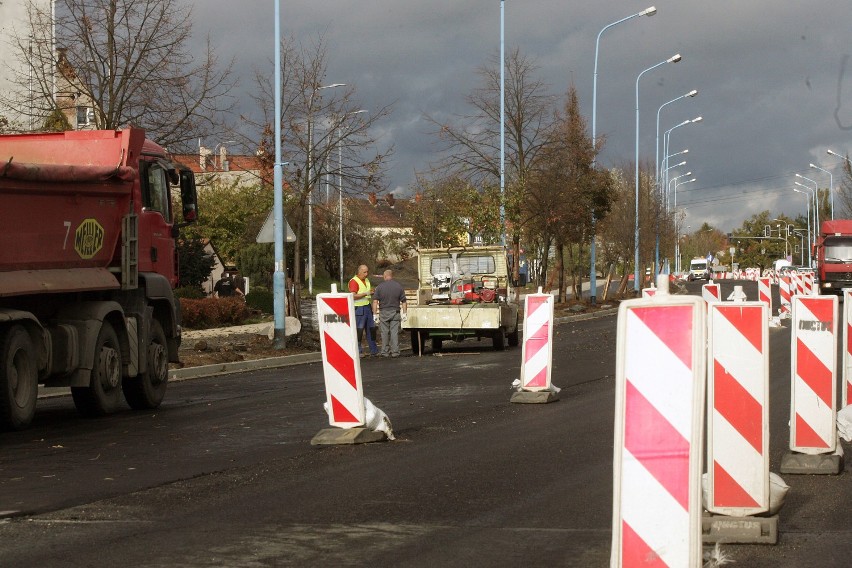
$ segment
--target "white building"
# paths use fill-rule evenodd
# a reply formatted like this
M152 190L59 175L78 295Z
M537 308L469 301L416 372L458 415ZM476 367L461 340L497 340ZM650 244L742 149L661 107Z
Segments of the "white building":
M29 3L22 0L0 0L0 98L10 99L15 90L20 89L20 80L28 75L26 67L22 61L20 49L16 42L16 38L25 39L29 34L29 26L27 10ZM0 115L25 128L37 126L29 123L30 119L14 113L14 109L0 108ZM46 14L50 14L53 7L53 0L31 0L34 6ZM37 92L34 85L32 91Z

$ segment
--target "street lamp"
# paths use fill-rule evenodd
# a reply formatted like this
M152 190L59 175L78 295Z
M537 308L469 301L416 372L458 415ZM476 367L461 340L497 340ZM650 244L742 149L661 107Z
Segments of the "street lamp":
M817 169L829 175L830 179L829 191L831 208L831 219L834 220L834 211L833 178L833 174L829 171L823 168L812 163L810 163L809 166L810 168Z
M809 191L807 194L803 191L793 188L792 187L793 191L800 193L805 194L807 199L806 204L807 221L808 225L807 229L808 251L808 264L810 268L811 264L811 246L812 242L811 237L811 218L810 203L811 201L810 188L796 182L798 186L799 185Z
M342 164L342 135L341 126L338 126L338 184L339 202L338 206L339 224L339 274L341 291L343 290L344 268L344 261L343 216L343 207ZM344 115L343 120L347 117L369 112L361 108L360 110L350 112Z
M672 181L675 183L673 197L673 209L676 209L677 205L676 204L676 189L678 185L677 180L683 177L686 177L692 175L691 171L686 173L675 177L670 180L668 185L666 188L667 194L672 194L671 185ZM695 181L694 177L691 181Z
M217 144L214 148L214 167L216 167L216 162L218 154L219 147L229 144L235 144L237 141L231 140L229 141L221 142ZM219 165L217 169L221 169L222 165L221 160L219 160Z
M273 276L273 301L274 323L273 348L282 349L286 347L286 292L285 288L286 280L286 260L284 248L283 183L281 136L281 113L282 109L281 84L281 46L280 17L280 0L274 0L274 34L275 38L274 75L275 159L273 167L274 219L274 252L275 260Z
M655 157L655 168L657 168L656 182L658 186L658 191L662 191L662 189L659 185L660 181L659 176L660 176L659 165L660 161L659 154L659 137L660 115L661 112L664 107L677 101L689 97L693 97L697 96L698 92L697 90L691 90L691 91L662 104L657 111L656 128L656 141L655 146L656 150Z
M690 124L701 122L703 119L702 115L695 118L686 120L674 126L666 131L663 138L663 152L664 156L668 156L670 144L670 137L672 132L678 128ZM668 178L666 177L662 187L668 187ZM664 163L668 164L668 158L664 158Z
M313 132L312 115L312 107L313 99L317 92L322 90L344 86L344 83L336 83L328 85L314 87L309 98L308 113L308 136L307 175L306 182L308 186L308 291L311 296L313 292L313 274L314 270L313 261L313 245L312 210L314 193L313 190L313 178L312 165L313 157L312 136Z
M652 6L642 11L609 24L600 30L597 36L595 47L593 86L592 132L593 147L597 150L596 139L596 102L599 48L601 36L608 29L616 25L639 16L652 16L656 14L656 8ZM592 216L592 221L590 251L590 301L593 306L596 301L596 269L595 218L593 211ZM503 97L501 91L501 110ZM501 86L502 84L502 67L501 69ZM503 2L501 1L501 15ZM501 39L501 51L502 49L502 37ZM593 168L595 164L593 160Z
M813 228L814 236L818 233L820 221L819 220L819 196L818 183L815 181L802 175L797 173L795 176L810 182L814 184L813 192L814 204L814 224Z
M688 176L692 174L692 172L687 172L687 173L676 177L670 180L674 182L674 190L673 194L674 208L676 208L676 190L679 185L683 185L687 183L695 182L697 178L692 178L684 182L680 183L677 181L679 178ZM679 241L676 241L676 259L679 264L680 258L680 252Z
M637 77L635 87L635 219L634 234L635 244L634 260L635 264L634 279L634 290L638 293L641 288L640 284L639 265L639 194L640 190L639 185L639 83L642 76L646 73L667 63L678 63L682 58L679 53L644 70Z

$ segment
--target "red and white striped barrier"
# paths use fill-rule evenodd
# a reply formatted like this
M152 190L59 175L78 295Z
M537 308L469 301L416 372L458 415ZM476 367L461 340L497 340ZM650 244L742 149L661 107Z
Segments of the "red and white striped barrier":
M650 287L648 288L643 288L642 291L642 297L644 298L648 298L652 297L656 294L657 290L656 288Z
M721 297L720 285L716 283L711 282L702 286L702 297L708 304L711 302L718 302L722 300Z
M844 289L843 326L843 342L842 371L841 407L845 407L852 402L852 289Z
M548 390L551 384L554 306L554 295L537 293L525 295L524 337L522 351L521 386L523 390L532 391Z
M353 295L349 293L332 293L317 294L317 313L330 425L342 428L354 428L365 425L365 409L355 320Z
M798 296L793 299L792 310L792 386L790 451L813 455L834 452L836 445L836 367L837 351L836 330L837 296Z
M616 402L614 458L614 495L611 566L641 566L700 567L702 559L701 499L702 429L704 414L705 347L705 302L696 296L671 296L661 283L654 298L623 301L619 309L616 370Z
M762 277L758 279L758 300L766 304L768 308L768 312L771 316L772 310L771 277Z
M814 272L807 272L803 274L803 284L804 294L809 295L816 293L815 281Z
M712 304L709 311L708 394L708 510L718 514L741 517L769 511L768 398L769 361L768 356L768 326L769 310L762 301Z
M791 277L792 278L791 295L793 296L806 294L804 280L803 275L798 273L794 273Z
M789 276L780 278L779 287L780 304L779 312L779 316L786 319L786 318L790 317L791 311L791 278Z

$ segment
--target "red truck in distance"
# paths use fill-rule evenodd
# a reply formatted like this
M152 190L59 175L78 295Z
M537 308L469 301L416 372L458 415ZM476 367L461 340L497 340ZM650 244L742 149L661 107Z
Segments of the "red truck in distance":
M34 417L38 385L70 387L75 406L86 417L111 413L120 407L122 396L134 410L159 407L167 387L169 362L177 362L181 333L179 304L172 292L177 283L176 239L180 227L197 219L197 200L193 172L171 161L163 148L146 139L143 129L113 131L78 131L0 136L0 429L23 429ZM182 223L175 222L172 192L180 200Z
M816 261L820 293L842 295L842 288L852 288L852 220L830 220L822 222L820 232L814 250Z

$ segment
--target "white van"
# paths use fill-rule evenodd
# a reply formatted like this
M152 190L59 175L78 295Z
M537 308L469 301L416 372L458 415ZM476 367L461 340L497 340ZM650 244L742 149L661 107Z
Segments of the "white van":
M702 279L709 280L710 278L711 272L706 258L693 258L690 263L690 269L687 278L690 281Z

